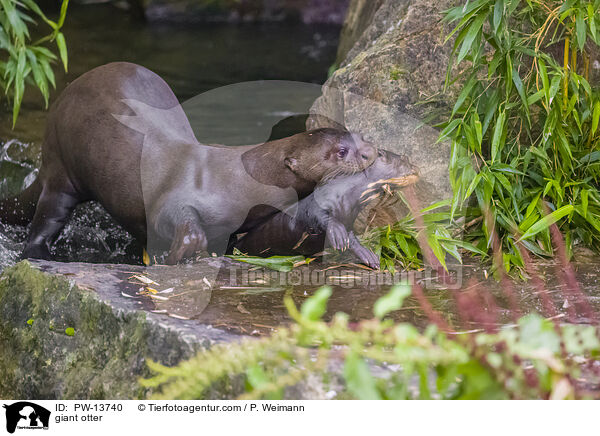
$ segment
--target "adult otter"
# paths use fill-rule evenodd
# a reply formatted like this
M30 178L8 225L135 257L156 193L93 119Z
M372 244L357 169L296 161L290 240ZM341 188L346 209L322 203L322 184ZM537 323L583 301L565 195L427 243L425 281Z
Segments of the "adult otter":
M360 171L372 163L376 154L374 147L356 135L344 131L321 129L258 145L238 147L212 147L199 144L177 99L168 85L157 75L143 67L128 63L113 63L93 69L70 84L54 104L49 114L42 151L42 163L37 180L20 197L0 202L0 218L9 223L25 223L34 218L22 257L49 258L51 245L78 203L96 200L127 230L143 243L168 248L167 263L174 263L199 251L205 251L209 244L225 249L229 234L244 230L265 216L309 194L321 180L335 175Z
M252 255L283 255L300 254L308 256L324 251L326 241L337 250L344 250L350 248L361 261L372 268L379 268L379 257L370 250L362 246L351 229L364 201L363 194L387 184L398 186L405 186L416 182L418 178L416 168L410 164L406 158L388 151L379 150L377 158L373 164L362 172L352 175L339 177L317 187L313 193L292 207L271 217L262 224L252 229L230 247Z

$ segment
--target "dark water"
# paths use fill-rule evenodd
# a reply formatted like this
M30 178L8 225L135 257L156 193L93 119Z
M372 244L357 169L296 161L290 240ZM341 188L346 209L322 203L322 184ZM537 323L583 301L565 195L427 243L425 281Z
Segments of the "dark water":
M263 80L285 80L321 84L325 81L329 67L334 61L340 28L333 26L309 26L289 23L236 25L224 24L169 25L159 24L147 25L108 5L74 6L70 9L64 31L69 51L69 72L57 71L57 89L52 95L51 102L68 83L92 68L113 61L127 61L140 64L158 73L170 85L181 102L188 100L198 103L198 95L217 88L240 82ZM0 197L19 191L30 182L40 164L40 150L46 115L39 92L30 88L26 93L16 129L11 128L11 109L4 100L0 105ZM59 260L69 261L114 262L139 262L139 248L98 206L79 207L70 224L57 241L55 254ZM0 225L0 268L14 262L21 247L25 229L8 227ZM292 115L297 112L298 103L301 99L289 94L291 111L279 106L277 114ZM228 123L226 133L235 142L244 138L241 125L236 132L236 123ZM235 92L229 92L226 99L231 104L235 103ZM306 96L314 92L315 86L309 94L304 92L303 106L311 105ZM215 137L221 138L224 132L216 132Z

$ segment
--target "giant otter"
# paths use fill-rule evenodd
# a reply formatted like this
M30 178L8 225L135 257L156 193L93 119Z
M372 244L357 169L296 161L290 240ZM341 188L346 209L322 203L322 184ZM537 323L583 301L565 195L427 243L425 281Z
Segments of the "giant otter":
M406 158L388 151L379 150L377 158L373 164L361 173L338 177L316 188L314 192L291 207L274 215L231 244L229 252L236 248L244 253L261 256L298 254L310 256L323 251L327 241L334 248L340 250L351 249L360 261L373 268L379 268L379 258L370 250L361 245L351 229L364 201L363 192L376 191L379 187L389 184L397 186L404 186L417 182L417 169L409 163Z
M353 174L369 166L377 156L375 148L356 134L334 129L320 129L257 145L234 147L205 146L198 143L187 118L171 89L158 75L139 65L119 62L101 66L81 76L66 88L50 110L42 150L42 163L37 180L21 196L0 202L0 219L6 222L23 224L33 219L23 258L49 258L51 245L78 203L96 200L128 231L141 241L157 249L168 249L167 263L173 264L211 246L224 251L230 234L246 230L273 211L284 207L311 193L318 182L342 174Z

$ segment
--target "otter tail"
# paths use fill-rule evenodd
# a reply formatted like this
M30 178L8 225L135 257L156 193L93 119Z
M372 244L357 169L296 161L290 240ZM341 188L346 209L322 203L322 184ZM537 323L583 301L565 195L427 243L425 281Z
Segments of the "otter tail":
M16 197L8 198L0 200L0 221L7 224L16 225L25 225L32 221L35 213L37 203L42 190L42 185L38 178L26 189L21 194Z

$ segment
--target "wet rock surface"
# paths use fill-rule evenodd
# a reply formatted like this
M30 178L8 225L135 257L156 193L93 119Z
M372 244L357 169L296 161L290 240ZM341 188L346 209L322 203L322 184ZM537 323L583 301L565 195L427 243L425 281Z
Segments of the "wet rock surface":
M299 306L324 283L334 287L325 317L328 321L337 311L349 314L351 323L372 318L373 303L394 284L407 276L370 271L353 264L335 266L316 263L295 269L290 273L280 273L233 261L227 258L207 258L187 265L146 267L127 265L64 263L40 261L22 262L5 270L0 279L0 395L6 398L143 398L151 393L138 385L137 379L148 375L146 361L150 359L171 366L216 343L236 341L243 337L258 337L269 334L290 322L283 301L284 294L290 295ZM430 304L456 325L460 325L451 291L438 287L435 276L417 272L416 280L424 286ZM454 268L460 290L469 290L473 285L473 278L496 296L501 307L509 307L503 299L499 284L486 276L485 266L466 265L462 268ZM593 263L576 263L577 278L595 311L600 310L600 267ZM550 263L538 265L548 293L559 309L559 316L568 320L569 301L556 276L556 266ZM515 281L518 303L523 312L541 312L541 304L535 289L530 282ZM409 298L402 309L390 315L397 322L409 322L424 328L428 321L415 299ZM313 398L314 390L299 386L294 398ZM211 397L218 398L227 397L231 386L215 389ZM513 313L503 308L501 323L511 324ZM586 323L587 319L581 316L573 322Z
M0 371L3 375L0 381L0 394L3 398L72 399L78 398L99 399L109 398L118 399L146 397L147 393L137 382L138 378L148 374L146 359L151 359L169 365L173 365L216 342L235 339L232 335L209 326L174 318L166 318L148 311L141 311L139 302L121 295L122 278L135 271L137 267L101 266L66 264L59 268L58 264L32 264L23 262L6 270L0 281ZM39 269L60 272L56 275L43 274Z

